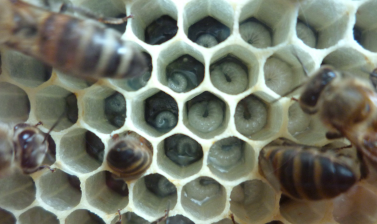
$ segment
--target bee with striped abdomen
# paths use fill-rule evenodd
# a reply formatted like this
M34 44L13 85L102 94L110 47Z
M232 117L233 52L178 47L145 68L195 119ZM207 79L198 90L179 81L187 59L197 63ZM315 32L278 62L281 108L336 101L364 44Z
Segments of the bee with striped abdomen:
M89 20L83 20L64 14L52 12L29 4L18 0L0 0L0 44L12 49L36 58L51 66L68 74L72 74L82 77L105 78L129 78L140 75L146 67L144 56L134 47L121 39L121 35L111 29L107 29L102 25L96 22Z
M362 178L366 175L361 165L355 150L349 147L331 148L325 147L321 148L312 146L300 145L284 139L278 139L262 149L259 156L259 171L275 189L295 199L304 200L314 200L331 199L347 191Z

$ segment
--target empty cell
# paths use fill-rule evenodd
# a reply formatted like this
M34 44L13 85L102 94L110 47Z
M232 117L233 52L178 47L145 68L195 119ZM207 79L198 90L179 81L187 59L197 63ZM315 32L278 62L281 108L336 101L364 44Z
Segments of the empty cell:
M50 172L42 176L39 183L39 189L41 192L41 198L45 203L54 208L61 211L68 210L78 205L81 199L81 189L78 191L76 182L76 187L70 183L70 176L62 171L58 170L53 173ZM71 181L72 183L72 176Z
M29 116L30 110L30 104L29 99L25 91L15 85L1 81L0 86L0 119L10 123L23 122L27 120Z
M188 38L192 41L196 43L201 46L208 48L212 47L222 42L227 39L230 35L230 31L229 27L228 27L213 17L208 16L198 21L189 27L188 32Z
M186 184L183 188L181 198L182 205L185 210L193 216L201 220L207 220L211 218L215 217L221 214L225 208L226 196L226 192L224 187L219 183L213 179L209 177L200 177Z
M41 207L33 207L20 215L18 221L19 224L34 224L38 223L43 224L58 224L60 223L56 215L48 211L47 211Z
M149 224L151 223L136 214L133 212L128 212L124 214L122 214L122 224ZM117 221L119 221L119 217L115 217L111 224L118 224Z
M74 102L75 95L67 90L58 86L51 85L43 89L36 94L36 114L37 120L42 121L44 126L50 129L55 123L59 120L57 126L54 129L54 131L60 131L64 129L68 128L74 124L70 121L78 116L77 103L75 106ZM59 119L64 113L65 114L60 120ZM73 94L74 96L70 95Z
M87 210L83 209L79 209L72 212L65 220L65 224L105 224L105 222L97 215Z
M115 186L113 180L109 180L109 177L106 171L101 172L97 173L90 177L86 180L85 191L86 196L88 201L90 205L106 213L117 213L118 209L122 209L126 207L128 203L128 195L124 195L125 191L120 190L123 188L118 188L119 185ZM119 193L122 192L123 196ZM116 178L110 177L116 180Z
M139 209L144 212L146 212L152 216L156 219L162 217L165 213L165 211L169 206L170 210L174 208L177 202L177 191L175 185L172 183L165 177L159 174L152 174L144 177L138 180L133 189L134 199L134 203L137 209Z
M227 116L226 108L226 104L221 100L217 97L209 92L205 92L197 96L186 103L187 117L188 121L186 124L190 130L201 137L205 138L209 138L215 135L221 133L225 129Z
M1 208L0 209L0 223L5 224L16 224L16 219L13 214Z
M72 93L73 94L68 95L65 100L66 100L66 111L68 120L72 123L76 123L78 119L78 108L76 95Z
M129 193L128 187L127 184L123 178L121 178L114 174L108 171L105 171L106 175L106 183L107 187L120 195L120 196L124 197L128 197Z
M87 90L82 100L84 113L83 115L84 121L94 128L98 131L104 133L109 134L120 127L124 125L126 114L126 101L123 95L107 87L103 86L95 86Z
M30 87L36 87L50 79L52 71L52 68L33 58L17 52L8 50L2 54L2 69L3 73L7 73L12 79L21 84Z
M221 91L233 95L238 94L246 90L248 86L249 82L248 77L248 69L246 65L240 60L236 57L232 55L228 55L211 65L210 70L210 74L211 80L214 86Z
M221 178L227 180L234 180L250 173L254 166L255 155L254 151L250 145L239 139L235 137L230 137L218 141L214 143L211 147L209 151L208 158L208 166L213 174Z
M47 139L48 145L48 150L42 163L43 164L50 165L50 166L55 163L56 159L56 145L54 140L51 135L48 135Z
M102 164L103 160L103 154L104 146L100 139L97 136L90 132L90 133L85 129L76 129L69 132L62 137L60 144L60 157L63 163L64 163L77 172L83 173L87 173L92 171L98 168Z
M257 97L252 95L245 98L238 103L236 109L234 117L237 130L242 134L248 137L260 131L265 127L267 123L268 113L268 107L265 102L264 102Z
M138 179L150 166L152 162L153 150L152 146L149 141L144 138L136 133L132 132L114 136L109 142L109 151L106 157L107 164L110 168L113 173L127 181L134 180Z
M68 181L71 186L75 189L81 192L81 183L80 179L76 176L75 175L71 175L67 174L68 178Z
M118 128L122 127L124 125L126 117L126 101L124 97L121 93L117 92L115 92L115 93L105 99L104 105L105 115L109 122L109 123Z
M145 28L145 42L152 45L156 45L161 44L173 38L176 34L178 30L177 24L176 20L167 15L163 15L155 20Z
M35 184L33 180L30 176L17 173L10 176L6 178L0 178L0 207L19 210L23 209L30 205L34 201L36 197L36 188Z
M244 41L256 48L266 48L272 46L272 32L271 28L267 26L256 18L252 17L252 18L247 19L241 23L240 24L239 30L240 34Z
M167 85L174 91L180 93L189 91L197 87L203 81L204 77L204 65L193 57L187 54L180 57L169 64L166 68L166 75Z
M253 220L253 222L257 222L263 220L272 215L274 211L275 202L276 194L274 190L270 186L263 182L259 180L249 180L238 185L234 187L231 193L230 197L231 201L230 202L231 206L230 209L233 214L242 220Z
M228 219L223 219L217 222L211 224L236 224L231 221L233 220L226 218Z
M312 48L314 48L317 46L317 42L318 34L316 30L308 24L298 19L296 25L296 33L297 37L303 41L306 45Z
M160 133L164 133L168 132L176 126L178 122L178 106L175 100L169 95L163 92L159 92L145 100L145 109L144 113L145 121L152 127Z

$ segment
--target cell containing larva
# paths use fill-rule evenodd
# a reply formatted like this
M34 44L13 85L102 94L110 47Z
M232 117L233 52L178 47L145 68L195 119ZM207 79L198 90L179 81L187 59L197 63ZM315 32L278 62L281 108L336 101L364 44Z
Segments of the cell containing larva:
M289 117L288 124L288 131L289 131L291 135L295 136L305 131L309 128L309 126L311 119L310 115L304 113L300 107L299 103L294 103L293 105L289 107L288 114L288 119Z
M314 28L313 28L308 24L299 20L297 20L296 29L296 33L298 38L302 40L306 45L312 48L314 48L316 47L317 37L317 33Z
M208 156L208 163L215 167L215 168L221 172L228 172L231 168L235 166L243 160L244 152L243 148L244 144L240 139L233 137L222 139L222 140L218 141L211 146Z
M118 128L122 127L124 125L126 117L126 101L124 97L121 93L117 92L115 92L115 93L105 99L104 108L105 115L109 122L109 123Z
M241 37L245 40L244 41L256 48L266 48L272 46L272 32L271 28L267 26L258 20L254 18L249 18L241 23L239 28Z
M77 122L78 118L78 109L77 98L75 94L73 93L71 93L65 98L66 102L66 112L68 120L73 124Z
M286 93L292 89L292 83L294 80L293 71L291 67L285 62L278 58L274 57L269 57L271 58L268 58L264 66L264 73L265 83L267 87L268 87L276 93L280 95L282 95Z
M204 65L193 57L187 54L180 57L169 64L166 68L166 77L168 85L171 89L178 93L187 92L197 87L203 81L204 77Z
M248 137L256 133L261 130L266 126L267 122L268 112L268 108L266 104L261 100L255 96L252 95L245 98L238 103L236 109L234 117L237 131L244 135Z
M103 25L88 18L84 20L65 14L52 12L21 1L7 1L5 0L1 2L2 8L0 22L1 32L1 37L0 44L31 56L65 73L82 77L105 78L127 78L138 76L144 70L145 66L144 58L138 50L128 42L122 40L121 34L111 29L106 29ZM123 23L127 18L118 19L112 18L99 17L85 10L77 10L77 8L66 4L64 6L86 16L104 23Z
M193 139L187 136L181 134L177 134L165 139L164 144L165 155L172 161L179 166L185 167L190 165L196 162L201 160L203 157L203 153L201 145Z
M102 164L104 156L104 151L105 147L103 143L99 137L92 132L88 131L85 134L85 149L89 156L90 156L95 159Z
M119 136L115 136L110 140L109 145L109 151L106 157L108 165L113 173L121 177L125 180L134 180L140 177L150 166L152 162L153 149L150 143L145 139L141 136L133 132L131 132L124 135Z
M217 20L212 17L208 16L207 16L189 27L188 32L188 38L192 41L196 43L201 46L208 48L212 47L222 42L227 39L230 35L230 29L226 26Z
M16 219L12 213L7 211L7 210L0 208L0 223L5 224L16 224Z
M175 36L178 30L177 24L176 20L167 15L163 15L155 20L145 28L145 42L152 45L156 45L161 44L169 40Z
M176 194L177 190L174 184L173 184L165 177L159 174L153 174L145 177L144 180L145 185L148 190L157 196L163 198L172 195Z
M242 63L239 59L231 55L226 56L226 57L211 65L210 70L210 77L213 84L216 88L223 92L234 95L242 92L247 89L249 83L248 76L248 69L246 65Z
M58 224L60 223L56 215L50 212L39 206L35 207L33 207L29 209L21 214L20 215L18 219L18 223L25 224L45 223L52 224Z
M145 104L145 110L144 114L145 120L150 126L154 127L157 131L165 133L169 131L174 128L177 124L178 120L178 106L175 100L169 95L163 92L160 92L146 99Z
M77 176L73 175L71 175L67 174L68 181L71 186L75 189L81 192L81 184L80 180Z
M220 127L223 123L225 115L225 105L222 101L212 94L208 92L205 92L200 95L196 97L189 101L188 100L187 106L188 122L191 127L196 130L203 133L208 133L213 131Z
M153 69L152 60L151 56L148 53L144 52L143 53L144 58L145 56L147 68L141 76L136 77L125 80L130 88L134 91L138 90L145 86L148 82L151 76L152 70Z
M212 198L217 197L218 197L220 193L221 195L222 187L218 182L211 178L207 177L201 177L192 181L184 186L184 197L192 198L191 201L196 201L197 205L202 205Z
M118 194L123 197L127 197L129 194L129 192L127 184L124 180L123 178L120 178L108 171L105 171L106 180L106 184L108 188L112 190Z

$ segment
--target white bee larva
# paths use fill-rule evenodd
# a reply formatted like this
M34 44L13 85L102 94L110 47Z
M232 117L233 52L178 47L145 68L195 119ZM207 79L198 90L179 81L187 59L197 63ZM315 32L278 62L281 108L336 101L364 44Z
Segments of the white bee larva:
M222 139L211 146L208 157L208 162L215 166L219 171L224 172L228 172L231 167L235 165L241 160L243 155L242 144L241 140L240 140L236 138L232 137L230 138Z
M193 105L189 110L188 115L188 119L189 123L192 127L198 131L205 133L211 132L212 131L216 129L222 124L224 117L224 112L221 103L217 100L211 100L209 101L199 102Z
M169 111L162 111L156 116L155 121L155 127L159 129L170 129L176 126L178 121L177 122L177 118L175 114Z
M303 41L306 45L312 48L315 48L316 46L316 36L312 29L306 25L307 24L301 22L297 22L296 27L296 31L297 37Z
M300 107L299 103L295 103L289 108L288 113L289 120L288 123L288 130L293 136L297 135L306 130L309 126L311 118L309 114L304 113Z
M264 70L265 84L272 90L276 93L280 95L284 94L287 92L292 89L293 72L291 67L287 66L289 65L278 58L272 57L268 59L267 60L264 66Z
M209 48L214 46L218 44L218 42L215 37L209 34L202 34L201 37L200 35L196 41L197 43L198 44L204 47Z
M172 74L172 75L168 80L168 86L173 90L178 93L185 92L186 89L188 84L187 79L184 75L178 72L176 72Z
M234 95L243 92L247 88L248 84L248 78L247 73L241 66L234 62L224 62L212 67L210 75L213 85L217 88L223 92Z
M271 35L268 29L263 25L261 23L250 21L251 22L247 22L240 25L240 33L242 38L248 43L257 48L266 48L271 46L272 42Z

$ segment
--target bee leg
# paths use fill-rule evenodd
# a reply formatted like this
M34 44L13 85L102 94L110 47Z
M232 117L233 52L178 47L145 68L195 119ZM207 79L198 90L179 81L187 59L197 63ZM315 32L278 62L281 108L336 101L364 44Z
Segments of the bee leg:
M376 92L377 88L377 69L375 69L370 73L370 77L369 77L372 84Z
M39 166L36 170L34 170L31 172L25 172L24 170L24 174L30 175L28 174L30 174L41 170L46 168L49 169L53 174L56 170L56 168L52 168L48 165L43 165Z
M234 217L234 216L235 215L231 214L229 215L231 219L233 224L236 224Z
M169 209L170 205L170 203L169 201L168 207L165 211L165 215L164 216L160 218L155 221L154 221L150 224L157 224L167 219L169 215L170 207Z
M117 211L119 217L118 221L114 224L121 224L122 220L122 215L121 217L120 209L118 209L118 213Z
M300 102L299 101L297 98L291 97L291 100L296 102Z
M34 127L38 127L39 125L43 125L43 124L40 120L38 123L34 125Z
M326 133L326 138L330 140L335 139L343 138L344 137L341 133L332 131L330 131Z
M67 10L71 10L78 13L83 15L87 17L98 21L103 23L110 24L122 24L126 22L127 22L128 19L133 17L133 15L131 15L121 18L117 18L105 17L97 15L91 11L85 8L80 7L69 4L63 3L60 10L61 13L67 11Z

